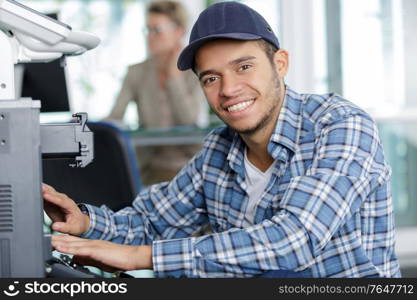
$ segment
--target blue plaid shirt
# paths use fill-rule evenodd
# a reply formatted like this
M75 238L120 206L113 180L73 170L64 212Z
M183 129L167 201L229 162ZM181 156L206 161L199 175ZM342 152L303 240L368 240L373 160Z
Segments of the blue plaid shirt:
M334 94L322 95L298 94L288 88L277 123L268 145L268 151L277 162L271 178L256 206L251 226L245 226L245 213L249 198L246 192L244 157L245 145L239 135L228 127L217 128L207 136L203 149L180 172L172 181L154 185L142 191L130 206L115 213L105 207L99 208L87 205L83 208L90 216L90 228L82 237L135 245L152 244L154 270L156 277L252 277L271 270L291 270L303 272L306 277L400 277L400 272L394 249L394 220L390 186L390 169L385 160L375 123L364 111ZM209 223L214 233L201 236L192 235Z

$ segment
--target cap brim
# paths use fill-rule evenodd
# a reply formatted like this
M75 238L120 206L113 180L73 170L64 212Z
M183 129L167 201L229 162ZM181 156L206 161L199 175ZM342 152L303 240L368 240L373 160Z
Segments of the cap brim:
M255 40L262 39L262 37L253 34L245 33L225 33L223 34L219 34L211 35L198 39L194 41L184 48L180 55L178 59L177 65L179 69L183 71L194 67L194 60L196 52L203 44L211 40L219 39L226 38L224 39L247 40Z

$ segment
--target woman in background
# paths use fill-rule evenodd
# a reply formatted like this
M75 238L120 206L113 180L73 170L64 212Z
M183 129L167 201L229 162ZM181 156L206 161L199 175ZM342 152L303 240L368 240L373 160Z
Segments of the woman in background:
M183 6L179 3L171 1L161 1L151 3L147 10L147 39L150 56L146 61L130 66L115 104L108 118L114 120L122 120L127 106L130 101L136 101L140 128L167 128L183 125L197 125L204 111L205 99L196 76L190 71L183 72L179 71L176 64L179 53L183 49L182 40L186 31L186 12ZM177 146L165 146L138 148L138 159L141 166L141 173L142 181L147 185L171 179L199 149L199 145L179 145Z

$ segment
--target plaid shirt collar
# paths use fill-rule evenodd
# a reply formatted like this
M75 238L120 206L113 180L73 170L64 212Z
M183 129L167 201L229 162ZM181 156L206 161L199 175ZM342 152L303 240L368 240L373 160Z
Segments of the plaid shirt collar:
M290 150L291 153L295 153L298 146L300 135L302 121L301 108L303 97L286 86L285 96L275 128L268 144L268 151L275 160L286 162L288 159L289 154L287 150ZM239 134L235 131L229 128L229 129L233 136L232 143L227 158L230 167L244 179L244 153L245 145ZM291 109L292 114L290 115L289 110ZM297 117L293 118L295 114Z

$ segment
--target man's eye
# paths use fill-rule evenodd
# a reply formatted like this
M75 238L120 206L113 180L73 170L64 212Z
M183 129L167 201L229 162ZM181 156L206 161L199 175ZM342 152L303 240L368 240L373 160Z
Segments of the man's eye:
M239 71L244 71L252 67L251 65L248 64L240 66Z
M217 78L215 77L209 77L205 79L204 78L203 83L205 85L207 85L217 80Z

